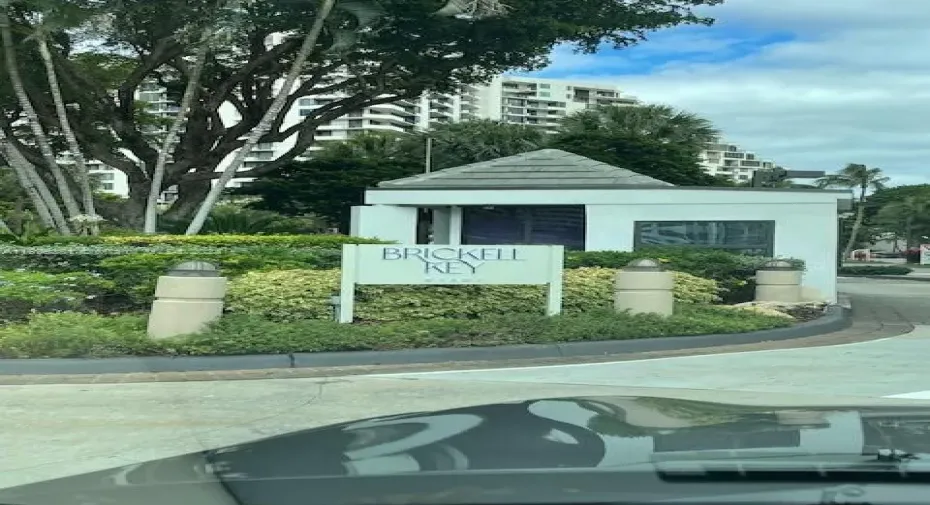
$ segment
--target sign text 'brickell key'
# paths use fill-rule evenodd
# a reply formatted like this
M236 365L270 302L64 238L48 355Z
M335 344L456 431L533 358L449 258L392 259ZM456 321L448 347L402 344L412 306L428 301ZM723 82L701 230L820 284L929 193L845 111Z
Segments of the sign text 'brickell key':
M350 323L353 319L355 285L547 285L546 313L552 316L561 312L562 280L564 253L564 246L518 245L488 245L348 244L343 246L341 281L338 304L334 304L334 312L339 322Z
M423 262L423 274L475 274L482 265L488 262L523 261L518 248L508 247L480 247L476 248L450 247L429 248L425 247L385 247L382 252L382 260L389 261L416 260Z

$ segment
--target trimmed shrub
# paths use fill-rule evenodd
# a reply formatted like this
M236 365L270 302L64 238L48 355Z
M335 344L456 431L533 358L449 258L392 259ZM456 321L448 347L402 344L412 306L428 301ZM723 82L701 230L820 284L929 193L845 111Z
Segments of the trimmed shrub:
M367 244L392 243L375 239L333 234L303 235L249 235L218 234L214 235L144 235L122 236L72 237L53 236L35 239L38 245L105 245L139 247L162 246L239 247L259 246L268 247L316 247L337 249L346 244Z
M118 356L280 354L302 352L389 350L431 347L464 347L630 339L745 332L789 326L791 322L785 318L760 315L747 311L736 317L728 309L695 305L683 305L676 308L676 314L668 319L650 315L618 314L608 310L598 310L572 315L553 317L531 314L515 314L475 320L455 319L412 320L373 325L363 324L343 325L329 321L309 320L281 323L246 315L228 316L202 334L165 340L150 340L145 335L145 318L138 316L105 317L91 314L65 313L31 315L29 322L0 328L0 358L96 358Z
M114 292L114 283L87 273L78 272L62 274L53 274L30 272L0 271L0 324L23 320L32 312L53 312L77 310L90 310L100 306L101 302L109 301Z
M366 286L357 287L355 316L362 321L396 321L439 318L468 319L516 313L543 313L545 288L541 286ZM332 317L329 298L339 290L340 270L332 269L252 272L233 280L230 285L226 306L230 312L255 315L277 321L291 321L305 319L328 319ZM564 271L563 310L567 315L611 307L615 269L579 268ZM717 300L718 287L714 281L676 272L676 300L687 303L710 303Z
M839 275L852 276L869 276L892 275L908 275L914 271L912 268L894 265L882 266L852 266L842 267L838 269Z
M99 358L132 355L153 355L170 353L163 342L150 340L146 335L146 322L144 317L130 315L109 317L93 314L70 312L50 314L31 314L27 324L18 324L0 327L0 358L81 358L88 357Z
M754 277L757 270L772 258L735 254L727 251L689 247L654 247L631 252L610 251L566 252L565 268L591 267L614 268L622 268L635 259L654 258L663 262L668 269L716 281L721 289L721 296L724 303L740 303L754 300ZM784 259L801 268L805 267L803 261L789 258Z

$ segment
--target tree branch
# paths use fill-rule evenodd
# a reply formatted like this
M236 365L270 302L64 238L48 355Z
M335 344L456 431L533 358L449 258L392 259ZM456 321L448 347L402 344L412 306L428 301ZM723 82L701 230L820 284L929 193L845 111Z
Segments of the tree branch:
M320 124L345 116L348 112L369 106L390 103L421 94L423 90L412 90L404 94L387 96L371 99L366 96L356 96L316 108L315 112L327 109L322 113L308 119L279 133L292 132L284 139L297 132L298 136L293 147L276 159L255 168L237 173L235 178L253 178L262 176L272 172L306 152L309 147L313 144L315 131ZM186 180L204 180L218 178L222 173L213 171L198 172L185 174L182 178ZM261 139L262 142L268 142L279 141L267 136ZM240 147L245 142L240 140Z
M183 47L177 44L173 36L163 38L157 41L150 54L141 58L141 62L130 74L119 87L117 91L118 103L117 111L128 121L132 118L134 113L133 106L135 102L135 93L138 87L148 75L183 52Z
M254 57L233 74L214 86L212 97L207 103L206 108L210 111L216 111L228 97L236 86L255 74L257 70L263 66L274 62L284 54L297 49L302 41L298 39L289 39ZM264 41L265 35L261 35L261 47L264 48ZM253 55L257 46L253 46Z

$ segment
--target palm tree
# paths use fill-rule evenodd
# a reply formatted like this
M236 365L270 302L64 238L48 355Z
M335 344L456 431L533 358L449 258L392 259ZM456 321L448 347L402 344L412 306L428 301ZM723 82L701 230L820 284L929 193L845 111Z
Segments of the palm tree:
M424 148L428 139L432 142L431 166L437 169L442 169L511 156L544 148L550 138L545 131L537 127L511 124L490 120L477 120L458 123L440 124L428 131L419 134L409 140L412 144L409 150L424 160L426 155Z
M902 231L906 244L906 248L910 249L918 246L915 240L917 236L916 230L918 222L926 220L930 206L930 198L915 196L908 196L901 200L889 203L880 209L877 216L879 220L890 225L898 231Z
M9 140L0 129L0 152L7 160L14 172L21 186L31 201L36 212L45 226L54 229L64 236L70 232L67 221L52 193L44 181L39 175L36 169Z
M186 232L187 236L199 233L226 186L232 179L254 147L271 128L276 118L283 108L309 57L315 50L326 21L336 5L336 0L320 0L320 6L308 32L277 94L265 114L250 134L231 162L225 169L199 208ZM496 0L450 0L436 15L477 18L501 14L507 9ZM368 1L344 2L341 7L355 17L359 21L352 34L360 33L372 27L381 16L382 10L376 2ZM334 47L353 39L336 36Z
M14 93L26 116L27 121L43 159L54 177L61 198L68 213L70 219L76 219L83 214L78 204L72 193L65 174L58 164L49 139L40 122L36 111L26 91L25 85L19 70L16 48L12 30L12 22L9 14L10 8L10 0L0 0L0 39L2 43L5 62ZM59 228L59 233L71 235L70 227Z
M851 163L835 174L831 174L817 180L817 186L821 188L839 188L858 189L858 194L855 218L849 238L843 252L843 259L848 258L854 248L863 223L864 216L866 195L869 190L881 190L889 180L880 168L869 168L863 164Z
M720 133L710 121L694 114L665 105L621 105L603 106L579 112L565 118L562 123L562 131L568 134L573 134L597 131L607 131L618 136L637 138L646 138L663 142L687 146L697 153L704 149L707 144L715 142Z
M76 165L75 173L81 194L84 213L88 216L89 230L92 235L99 235L99 218L96 212L93 193L90 182L89 173L86 162L75 134L71 127L58 79L52 55L48 45L49 30L55 26L55 21L48 16L44 16L43 23L37 27L31 38L36 41L41 59L43 63L56 112L62 132L66 140L70 154Z
M406 154L405 145L408 140L406 136L395 132L365 131L342 142L333 142L326 144L319 154L325 156L336 158L392 159Z
M200 232L226 186L232 179L254 147L271 128L276 118L285 105L288 96L301 74L308 58L314 51L327 19L335 6L336 0L322 0L319 10L281 86L272 103L256 127L252 130L245 143L239 150L233 160L225 169L199 208L186 232L187 235L195 235Z
M184 126L190 109L201 86L200 80L209 52L209 37L211 33L210 29L206 29L198 45L188 79L177 114L174 118L161 145L153 172L146 204L143 232L147 234L153 234L157 232L158 224L158 201L161 194L168 158L180 132Z
M170 125L161 145L153 172L146 206L143 230L145 234L153 234L157 232L158 226L158 203L171 150L174 146L181 131L186 123L192 106L201 88L201 77L206 64L212 43L217 36L223 33L230 34L234 31L235 22L224 22L222 16L228 12L235 13L237 5L250 0L227 0L216 15L211 16L205 27L199 30L199 38L195 44L196 49L193 62L190 68L187 83L179 105L179 110Z

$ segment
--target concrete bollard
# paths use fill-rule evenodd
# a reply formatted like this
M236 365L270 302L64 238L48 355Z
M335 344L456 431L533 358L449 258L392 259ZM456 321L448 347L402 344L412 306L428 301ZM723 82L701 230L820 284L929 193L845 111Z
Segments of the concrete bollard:
M781 260L771 260L756 272L755 301L790 303L797 303L802 301L802 271L787 261Z
M227 286L227 279L220 276L216 266L205 262L193 261L179 264L158 279L155 294L156 299L153 303L148 323L148 335L152 338L159 339L200 332L209 324L218 320L222 316Z
M669 316L673 314L674 306L674 276L672 272L664 271L659 261L652 259L645 258L633 261L615 274L614 307L617 312L628 311L635 314L648 313Z

